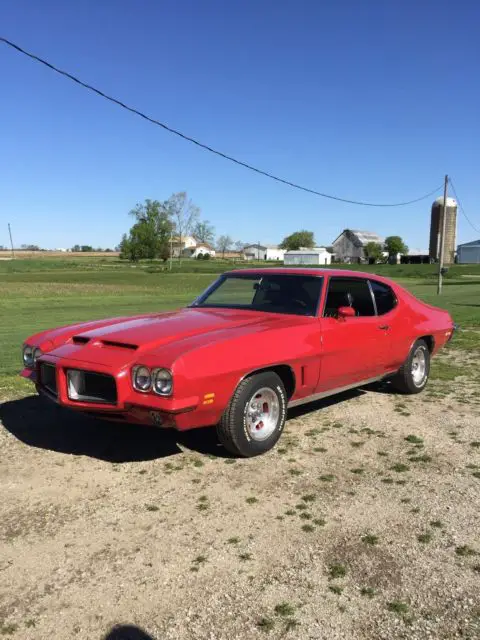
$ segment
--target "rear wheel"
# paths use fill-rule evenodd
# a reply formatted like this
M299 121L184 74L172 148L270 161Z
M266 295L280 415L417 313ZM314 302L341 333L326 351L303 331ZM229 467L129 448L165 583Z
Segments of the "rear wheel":
M415 394L421 392L425 387L428 380L430 369L430 352L425 340L419 339L413 346L406 361L392 380L393 386L402 393L409 394Z
M268 371L251 376L240 382L217 428L218 437L225 448L236 456L251 457L267 452L276 444L284 428L287 411L287 397L283 383L276 373Z

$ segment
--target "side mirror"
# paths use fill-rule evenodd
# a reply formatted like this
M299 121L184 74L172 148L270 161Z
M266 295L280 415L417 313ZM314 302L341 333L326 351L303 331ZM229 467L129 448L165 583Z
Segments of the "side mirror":
M342 306L338 308L338 317L340 318L344 318L355 317L356 315L355 308L346 306Z

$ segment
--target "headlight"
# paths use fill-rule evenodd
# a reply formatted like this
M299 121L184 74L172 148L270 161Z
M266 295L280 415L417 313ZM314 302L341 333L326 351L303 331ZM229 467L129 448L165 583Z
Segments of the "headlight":
M30 368L33 367L34 363L34 350L31 346L27 345L26 344L23 348L23 361L25 366Z
M37 347L33 351L33 362L35 365L37 360L42 354L43 356L43 353L41 349Z
M147 392L151 389L152 383L152 376L150 371L147 367L143 366L138 366L133 369L133 384L134 388L138 390L143 392Z
M156 369L153 373L153 388L154 392L158 394L163 396L167 396L171 394L173 385L173 380L171 372L165 369Z

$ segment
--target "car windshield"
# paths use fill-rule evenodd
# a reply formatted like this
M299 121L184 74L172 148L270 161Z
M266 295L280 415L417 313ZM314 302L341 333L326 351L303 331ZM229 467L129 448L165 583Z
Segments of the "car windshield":
M199 307L231 308L246 309L267 312L311 316L316 314L323 278L317 276L281 274L234 274L220 277L207 291L196 300L192 306Z

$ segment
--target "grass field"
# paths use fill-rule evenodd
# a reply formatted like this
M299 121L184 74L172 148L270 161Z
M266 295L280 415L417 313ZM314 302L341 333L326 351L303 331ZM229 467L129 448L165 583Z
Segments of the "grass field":
M41 330L78 321L176 308L186 305L211 282L215 274L236 266L228 261L183 261L181 265L175 263L173 272L165 271L162 263L147 262L136 265L125 264L116 258L75 258L65 257L6 261L0 262L0 342L2 346L2 358L0 362L0 392L22 387L21 381L15 378L20 366L20 350L22 342L28 335ZM436 291L434 265L377 265L362 268L393 277L425 301L448 309L456 321L464 328L480 327L480 265L452 267L445 282L444 293L438 298ZM474 346L476 335L472 334L466 343Z

